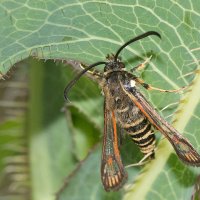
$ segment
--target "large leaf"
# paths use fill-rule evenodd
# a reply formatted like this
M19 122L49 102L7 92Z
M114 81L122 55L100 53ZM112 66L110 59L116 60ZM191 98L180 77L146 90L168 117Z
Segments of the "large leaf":
M200 79L198 71L191 73L198 68L199 51L190 51L199 46L200 14L200 5L196 0L186 1L161 1L157 0L141 1L94 1L63 1L59 0L54 2L48 1L19 1L15 2L3 0L0 6L0 23L1 27L0 34L0 72L4 74L18 61L33 55L39 58L50 59L75 59L87 64L93 63L100 60L105 60L106 53L113 53L127 40L148 30L158 31L162 36L162 40L152 37L137 43L126 48L121 55L128 69L144 61L149 55L153 55L152 59L145 72L141 74L145 81L161 88L175 88L192 83L187 93L183 94L180 106L178 94L162 94L155 92L148 93L149 100L160 110L166 106L169 108L160 113L166 117L174 112L179 104L177 115L173 116L175 127L191 140L195 147L200 151L199 121L200 117L199 101L200 97L199 89ZM130 182L135 182L125 192L124 199L161 199L187 199L191 197L196 175L199 173L199 169L187 168L176 159L168 142L164 140L160 142L156 155L156 159L147 165L137 181L130 176ZM31 150L40 152L40 148L35 148L36 143L47 147L44 156L46 161L44 166L40 163L40 171L44 173L38 184L36 174L34 191L42 196L49 197L49 192L56 189L61 181L65 166L50 167L47 163L51 163L54 158L54 149L61 148L69 135L68 126L64 124L64 120L60 114L55 114L62 103L60 94L55 101L55 109L50 118L43 124L41 116L46 116L53 103L47 100L52 96L48 94L39 100L37 111L32 106L34 113L30 120L39 120L39 131L36 131L38 140L31 141ZM96 119L100 110L99 105L102 100L100 96L91 97L91 91L97 94L98 89L87 90L87 82L79 88L77 94L70 99L75 107L84 114L89 121L95 124L98 129L102 122L102 118ZM51 92L48 87L55 84L56 88L52 91L54 95L58 93L57 88L64 87L55 76L55 71L43 71L39 69L32 76L41 80L32 84L36 89L44 88ZM42 191L41 181L48 177L46 189ZM44 73L53 78L44 83ZM59 137L60 144L53 144L55 137ZM65 199L70 198L67 194L73 194L64 190ZM63 134L59 136L55 133L65 131L68 136ZM81 93L83 86L85 98L83 102ZM132 169L135 178L139 169ZM65 145L62 155L69 150ZM59 177L55 177L58 169L60 170ZM97 179L94 178L90 184L95 184ZM38 129L38 125L31 130L34 136L34 128ZM53 155L48 151L50 145ZM73 176L75 178L81 174L77 173ZM88 199L93 197L88 192ZM32 153L32 161L36 158ZM126 151L127 157L131 151ZM87 160L82 164L87 166ZM60 165L65 162L61 159ZM36 113L40 113L39 119ZM66 173L66 175L70 172L70 168ZM51 132L47 131L50 126ZM93 102L97 102L97 107ZM183 76L189 73L191 75ZM37 165L35 168L37 174Z

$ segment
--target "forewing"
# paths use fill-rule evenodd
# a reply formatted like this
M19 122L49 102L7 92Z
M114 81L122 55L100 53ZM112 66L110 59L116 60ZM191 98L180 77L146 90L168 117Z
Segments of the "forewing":
M156 128L168 139L173 146L177 154L181 160L185 163L189 165L200 166L200 156L196 150L193 147L189 141L185 138L173 127L157 113L155 109L150 105L142 94L138 91L136 87L131 87L131 85L126 83L126 84L121 83L122 87L125 92L140 109L143 113L154 126Z
M117 133L117 129L116 120L115 116L114 111L110 111L106 108L106 104L105 102L104 109L104 131L103 142L102 153L101 174L102 182L105 189L107 191L113 190L117 190L122 187L125 182L127 178L127 174L122 163L119 150L119 146L118 141L119 141Z

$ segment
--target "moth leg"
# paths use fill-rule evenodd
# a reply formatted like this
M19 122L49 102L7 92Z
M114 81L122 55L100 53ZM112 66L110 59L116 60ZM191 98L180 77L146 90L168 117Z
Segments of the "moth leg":
M125 168L133 167L136 166L140 166L144 165L149 162L152 158L151 159L152 152L148 152L150 153L144 155L144 156L138 163L132 164L125 166ZM148 160L146 159L151 158Z
M142 63L135 67L130 70L132 72L139 70L141 70L145 68L147 63L149 63L150 59L151 61L152 55L148 58Z
M189 86L185 86L178 89L171 90L167 90L154 87L149 84L145 83L142 79L138 78L137 78L134 80L145 88L145 89L150 90L155 90L161 92L167 92L174 93L182 91L188 87Z
M154 158L154 151L152 152L150 152L144 155L144 156L139 162L139 163L143 163L146 159L150 158L150 160L153 158ZM153 157L152 156L153 154ZM149 160L148 159L148 161L149 161Z
M103 73L102 73L99 71L94 69L92 70L88 70L87 73L89 73L91 75L96 77L97 78L102 78L103 77ZM82 63L81 62L80 67L83 69L85 69L85 67L88 67Z

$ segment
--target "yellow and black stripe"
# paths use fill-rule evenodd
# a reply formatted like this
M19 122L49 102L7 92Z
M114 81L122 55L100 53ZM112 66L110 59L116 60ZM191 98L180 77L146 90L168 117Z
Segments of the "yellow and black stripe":
M139 147L142 153L147 154L151 153L152 151L152 156L150 157L154 157L155 141L155 136L151 129L151 125L146 117L141 117L142 120L137 124L132 124L128 127L125 128L125 129L129 134L133 140Z
M127 109L123 111L118 108L117 111L119 118L118 118L123 129L125 129L131 137L135 143L136 144L138 145L140 149L143 154L151 154L152 159L154 157L155 141L155 136L151 128L151 124L149 121L141 112L137 107L130 103L129 104L129 109ZM131 120L127 123L128 120L127 119Z
M117 118L121 126L131 137L136 145L138 145L142 153L146 155L147 154L151 154L150 157L154 159L155 140L155 136L152 130L152 126L147 117L142 113L140 109L136 106L128 99L127 100L126 95L123 100L127 104L119 103L119 97L116 97L116 108Z

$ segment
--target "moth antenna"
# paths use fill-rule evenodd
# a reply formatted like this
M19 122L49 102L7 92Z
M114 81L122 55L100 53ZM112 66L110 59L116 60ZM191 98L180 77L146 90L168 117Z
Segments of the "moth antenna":
M95 63L87 67L78 74L73 80L69 82L67 86L65 87L64 92L64 96L65 100L69 100L68 99L67 97L70 90L73 86L80 78L81 76L89 70L94 67L102 64L106 64L106 62L101 61L96 63Z
M160 38L161 40L161 35L157 32L153 31L149 31L147 32L142 34L130 40L120 47L116 53L114 57L114 60L117 61L117 59L120 53L125 47L134 42L142 39L151 35L154 35Z

